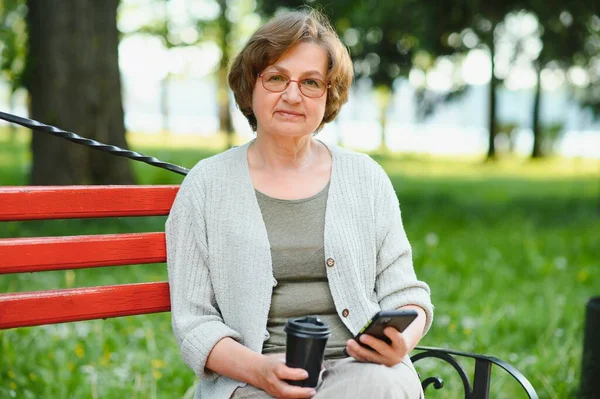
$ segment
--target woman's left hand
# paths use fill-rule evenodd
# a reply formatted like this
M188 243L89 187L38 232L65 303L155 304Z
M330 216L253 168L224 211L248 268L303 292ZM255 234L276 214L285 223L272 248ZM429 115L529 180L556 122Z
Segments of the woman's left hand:
M394 366L402 361L402 360L408 353L410 349L405 337L393 327L387 327L384 331L385 335L392 341L389 345L385 342L367 334L361 336L360 341L364 344L369 346L374 350L371 350L360 345L353 339L347 341L346 351L351 356L358 361L363 362L367 362L385 365L389 367Z

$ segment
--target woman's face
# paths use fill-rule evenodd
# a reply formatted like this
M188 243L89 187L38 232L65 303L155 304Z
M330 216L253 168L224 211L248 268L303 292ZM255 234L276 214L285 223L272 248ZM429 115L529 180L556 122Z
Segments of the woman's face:
M308 97L302 94L296 82L290 82L287 88L281 92L272 92L263 87L263 78L258 77L254 88L252 109L257 120L257 134L261 134L290 137L294 137L312 134L320 124L323 118L326 106L327 92L320 97L316 98ZM276 80L282 76L293 80L316 79L325 82L328 63L327 51L315 43L301 42L290 49L277 61L262 71L263 75L277 72ZM312 80L308 80L304 82L312 83Z

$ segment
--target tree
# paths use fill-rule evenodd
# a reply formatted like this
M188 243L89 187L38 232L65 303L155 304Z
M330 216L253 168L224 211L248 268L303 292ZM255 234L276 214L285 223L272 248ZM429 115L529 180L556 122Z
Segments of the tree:
M569 67L575 64L587 64L593 55L586 52L586 46L593 43L588 41L591 30L589 26L592 15L593 1L583 0L566 3L554 0L554 4L549 4L547 0L531 0L529 6L530 10L538 17L539 27L537 34L541 43L540 51L533 61L533 64L536 74L534 102L532 108L532 130L534 139L531 157L538 158L543 156L542 142L543 140L540 121L540 107L543 93L541 85L541 77L543 69L555 69L559 68L566 71Z
M395 81L398 77L408 76L416 53L419 49L419 38L426 34L428 26L427 19L434 8L425 2L414 0L392 1L359 1L339 6L330 13L336 28L350 49L351 57L354 63L356 79L369 79L373 83L375 99L380 109L379 120L382 129L381 150L387 152L386 139L388 110L393 104ZM445 8L441 3L440 8Z
M160 38L164 46L168 49L196 46L201 43L212 42L217 45L221 53L220 59L216 69L217 87L216 101L219 109L219 130L226 135L229 148L234 145L234 131L231 113L231 104L227 80L228 68L231 57L237 46L238 38L245 35L249 24L242 19L254 11L255 4L248 0L207 0L195 2L179 2L186 8L187 14L184 18L174 18L168 7L175 2L167 0L151 0L145 6L152 10L163 9L158 12L153 12L154 18L126 34L146 34ZM171 74L167 74L161 83L161 108L163 115L163 126L168 117L166 102L168 96L166 87ZM190 40L189 36L190 31L195 32L194 39ZM214 13L206 11L217 9Z
M501 81L496 69L497 44L505 18L510 12L521 9L524 1L514 0L506 0L499 2L490 2L482 0L457 0L452 2L448 11L453 17L451 21L443 26L442 30L436 29L436 24L432 25L434 30L429 40L435 41L436 37L443 39L436 45L427 47L431 49L433 55L437 56L441 48L446 54L450 48L453 53L467 53L471 48L482 47L489 51L491 75L489 84L488 99L488 147L486 158L490 160L496 157L495 143L497 126L497 89Z
M231 58L232 46L229 41L232 34L232 24L227 15L227 0L218 0L219 8L219 14L216 22L217 29L216 29L218 37L217 42L221 50L221 55L218 72L218 96L217 98L219 106L219 124L221 132L225 132L228 138L228 146L231 148L234 144L233 136L234 132L230 111L230 99L228 87L228 68Z
M386 136L387 112L392 105L394 82L398 77L407 76L412 66L412 60L419 47L419 37L426 34L432 10L446 9L444 4L433 6L425 2L414 0L388 1L382 0L371 1L361 0L353 0L345 2L333 2L322 7L320 11L327 15L335 29L349 48L355 71L355 82L365 78L372 82L374 90L374 99L379 107L379 121L382 129L381 150L386 151ZM284 1L262 0L261 9L266 16L274 14L280 8L299 8L304 2L300 0L288 0Z
M31 96L31 117L102 142L126 148L125 132L118 61L118 33L116 25L117 0L96 1L92 0L27 0L28 10L27 18L30 44L26 84ZM134 180L129 161L63 141L57 138L34 132L31 146L33 157L31 183L36 185L71 184L131 184Z
M433 66L436 58L464 54L476 46L488 48L490 54L492 71L494 71L495 44L498 26L510 11L518 8L520 2L516 0L505 0L501 2L489 2L481 0L459 0L444 2L430 2L415 0L380 0L376 1L355 0L347 2L335 2L323 7L323 11L331 18L336 28L350 48L355 67L357 78L368 78L372 80L382 106L387 108L394 87L393 83L396 78L407 75L414 66L425 71ZM489 94L489 132L488 159L494 158L496 154L494 141L496 134L496 92L499 81L498 77L492 72ZM303 2L299 0L276 1L263 0L263 9L266 14L272 13L279 7L297 8ZM465 88L458 84L453 93L449 93L446 97L453 98ZM428 98L424 93L419 93L418 98ZM381 123L385 126L385 118L381 117ZM385 116L385 109L379 114Z
M168 9L168 0L153 0L147 4L148 8L146 12L157 17L148 23L143 25L132 31L124 32L125 36L140 34L158 37L167 50L184 45L195 45L199 42L196 40L191 43L182 43L177 36L171 29L170 19ZM168 88L172 75L171 71L167 71L165 75L161 80L160 85L160 105L162 120L162 133L168 133L169 125L169 110L168 106L169 92ZM155 11L156 8L160 8L160 12L149 12L150 10ZM137 8L131 12L141 12Z
M575 91L576 97L582 107L591 110L595 120L600 119L600 68L597 66L600 65L600 5L596 2L590 0L585 2L588 6L585 21L587 29L587 36L584 44L581 50L575 54L573 63L587 72L588 83L582 88Z

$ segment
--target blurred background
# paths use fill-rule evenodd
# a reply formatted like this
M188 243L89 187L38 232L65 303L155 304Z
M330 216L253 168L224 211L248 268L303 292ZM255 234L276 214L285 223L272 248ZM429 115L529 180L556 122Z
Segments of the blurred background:
M371 154L386 169L398 194L419 277L430 284L436 309L435 325L421 344L491 354L511 362L528 377L543 398L575 397L579 383L585 304L589 297L600 294L600 8L598 0L454 1L396 0L301 1L289 0L0 0L0 110L38 120L107 143L138 151L190 168L200 159L249 140L254 136L226 84L227 65L254 30L271 15L308 4L326 14L350 51L356 75L350 98L336 120L319 133L319 139ZM195 376L181 362L170 328L169 314L0 331L0 397L190 397ZM91 150L42 133L35 133L0 121L0 185L57 184L179 184L183 176ZM164 265L0 276L0 291L11 292L167 279ZM162 230L165 218L0 223L0 238ZM519 398L517 384L494 374L491 397ZM427 397L459 397L456 378L434 364L420 366L446 377L448 387Z

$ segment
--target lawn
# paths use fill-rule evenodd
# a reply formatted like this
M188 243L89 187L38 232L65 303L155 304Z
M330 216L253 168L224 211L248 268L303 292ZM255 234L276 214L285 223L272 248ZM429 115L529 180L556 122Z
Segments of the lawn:
M513 158L487 164L474 159L437 158L391 154L374 156L390 175L401 203L405 227L413 246L415 267L420 278L430 283L436 314L432 329L420 344L494 355L513 364L527 376L542 398L573 398L579 383L585 303L591 296L600 295L600 161L555 159L532 162ZM164 398L191 397L194 377L181 360L171 332L169 314L151 315L0 331L0 397L33 398ZM166 280L165 264L0 276L0 292ZM0 237L106 233L162 230L165 218L125 219L112 220L0 223ZM187 167L218 150L218 143L201 144L202 138L152 136L150 141L139 135L129 137L135 150ZM0 185L25 185L30 156L26 150L28 135L23 133L11 144L6 133L0 131ZM447 386L438 392L429 389L428 398L460 398L457 378L434 362L422 362L420 368L424 376L442 375ZM182 176L138 163L134 166L140 184L180 183ZM520 398L516 384L495 371L492 381L492 398Z

